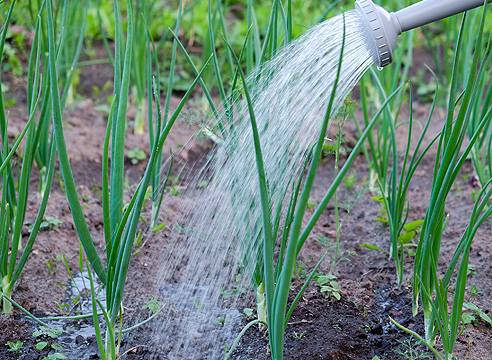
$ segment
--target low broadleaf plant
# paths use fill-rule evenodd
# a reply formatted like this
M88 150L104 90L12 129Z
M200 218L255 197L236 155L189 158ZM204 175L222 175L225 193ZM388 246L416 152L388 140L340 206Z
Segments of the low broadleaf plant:
M18 340L14 341L8 341L6 344L7 347L10 352L18 352L22 349L24 344L22 341Z
M325 275L317 275L315 281L319 288L320 292L329 298L334 298L337 300L341 299L340 287L338 283L336 275L330 273Z

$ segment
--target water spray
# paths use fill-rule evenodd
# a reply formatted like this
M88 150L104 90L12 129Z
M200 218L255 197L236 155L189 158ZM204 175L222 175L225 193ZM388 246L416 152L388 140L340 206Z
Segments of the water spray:
M484 0L424 0L405 8L395 12L389 12L377 5L371 0L356 0L356 7L360 13L374 59L378 67L382 68L388 65L392 62L392 53L395 48L398 36L402 33L448 17L480 6L484 4Z

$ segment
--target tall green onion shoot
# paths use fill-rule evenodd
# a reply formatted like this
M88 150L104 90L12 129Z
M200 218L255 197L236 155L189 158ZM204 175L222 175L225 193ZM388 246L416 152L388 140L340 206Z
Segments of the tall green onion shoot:
M477 71L470 71L463 93L459 90L458 73L461 51L463 47L463 30L466 24L467 16L463 16L462 27L457 39L452 77L448 92L448 104L446 120L439 141L429 205L424 221L414 263L413 288L414 315L418 312L421 304L424 313L426 337L428 341L433 341L439 328L434 315L434 301L437 301L437 307L443 309L448 306L443 303L444 299L439 278L439 260L441 256L441 243L443 239L444 225L446 217L446 200L453 185L462 167L472 150L482 131L489 121L492 115L492 108L488 109L479 119L478 123L468 143L464 144L473 109L473 99L482 95L478 75L485 64L481 61L483 52L483 33L486 11L485 6L482 17L480 30L476 36L475 47L475 54L472 60L471 68Z
M422 223L421 219L409 221L408 216L409 210L408 193L413 176L424 157L437 139L436 137L423 147L425 138L433 117L437 99L437 91L426 121L420 133L416 146L412 150L413 129L414 131L413 98L412 88L410 86L409 95L409 108L408 133L404 152L401 158L398 151L397 126L389 111L385 111L380 126L376 131L376 138L373 133L369 135L365 153L371 168L375 170L380 195L374 198L383 205L384 216L383 221L387 222L389 228L390 244L390 256L395 265L398 285L402 285L404 274L406 248L411 245ZM368 97L366 88L362 82L360 89L360 93L364 123L369 123ZM382 97L386 99L386 94L382 85L375 76Z
M28 203L29 194L38 194L30 190L30 181L33 174L33 168L36 151L40 145L39 133L43 124L43 113L39 111L41 100L47 97L48 89L42 75L43 54L42 34L40 17L38 15L35 27L34 37L28 63L27 108L28 120L21 132L11 145L7 133L9 122L4 106L3 92L0 85L0 126L2 146L0 154L1 197L0 204L0 276L2 284L1 302L4 314L12 313L12 297L16 283L19 279L31 253L43 220L51 188L56 158L53 145L51 145L47 159L47 171L40 173L39 178L40 183L44 183L43 189L39 195L37 212L26 243L22 243L22 231L27 219ZM9 6L5 22L0 35L0 57L2 57L6 35L16 1L12 1ZM12 159L17 156L21 159L18 165ZM46 140L53 139L51 135Z
M52 0L47 0L47 20L49 57L49 70L52 116L56 147L60 163L60 168L65 185L65 190L76 229L88 262L106 291L106 304L96 301L95 311L102 311L106 328L104 342L98 338L98 344L104 344L100 349L101 355L108 359L115 359L118 355L119 341L121 337L120 325L125 285L133 247L148 188L160 161L164 144L172 128L200 78L200 72L173 112L155 135L155 139L145 172L129 203L124 205L124 162L125 140L127 128L127 112L129 97L135 30L134 14L131 0L126 1L127 22L126 35L123 29L121 11L119 1L114 0L115 28L114 76L114 96L108 120L103 152L102 175L102 194L105 249L106 253L104 258L98 252L84 216L77 192L64 136L61 106L58 87L58 75L56 69L55 39ZM152 78L151 69L147 67L146 78Z

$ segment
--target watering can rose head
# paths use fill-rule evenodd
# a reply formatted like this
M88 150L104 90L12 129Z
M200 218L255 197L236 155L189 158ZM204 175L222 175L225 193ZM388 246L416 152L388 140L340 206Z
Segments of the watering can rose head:
M397 36L401 33L401 29L394 13L389 13L381 7L376 5L370 0L356 0L356 7L360 14L363 28L365 32L366 38L374 60L377 66L381 68L389 65L392 61L392 54L396 44Z
M388 65L392 62L392 54L395 48L398 36L402 33L410 30L480 6L484 4L485 0L424 0L416 3L408 7L395 12L389 12L377 5L371 0L356 0L356 9L358 10L361 20L363 29L366 35L367 43L371 51L374 61L378 67L382 68Z

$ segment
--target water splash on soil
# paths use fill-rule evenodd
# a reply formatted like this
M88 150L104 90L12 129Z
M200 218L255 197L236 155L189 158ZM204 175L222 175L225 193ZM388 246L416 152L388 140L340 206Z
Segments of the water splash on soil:
M241 289L247 288L255 261L261 233L259 200L255 156L247 106L244 100L238 99L233 105L234 120L231 127L224 114L222 121L231 128L209 158L206 165L190 182L188 193L191 200L179 227L175 227L172 239L172 251L164 251L158 285L165 300L164 319L155 331L155 344L167 344L157 357L163 355L171 359L216 359L222 356L224 349L234 336L233 328L220 325L219 317L230 317L233 324L238 313L233 310ZM275 209L284 202L284 194L290 187L291 181L298 175L308 151L317 138L320 126L335 79L342 44L344 17L340 15L317 26L282 50L275 58L249 77L255 112L259 128L271 199L271 208ZM332 118L342 105L344 99L373 62L365 41L358 13L353 11L345 14L346 40L342 70ZM208 184L205 190L194 191L203 186L204 181ZM233 295L225 298L224 293Z
M69 320L57 320L45 321L50 329L54 330L56 337L42 335L36 340L47 340L52 344L58 344L60 348L58 352L63 354L69 359L78 359L83 360L98 359L97 352L96 336L93 325L89 322L90 318L85 318L77 321ZM92 314L92 306L90 292L90 282L88 274L86 271L74 274L70 279L68 285L65 305L69 308L65 309L70 315ZM103 286L96 281L94 284L98 300L103 303L105 302L105 292ZM52 354L56 351L48 349Z

